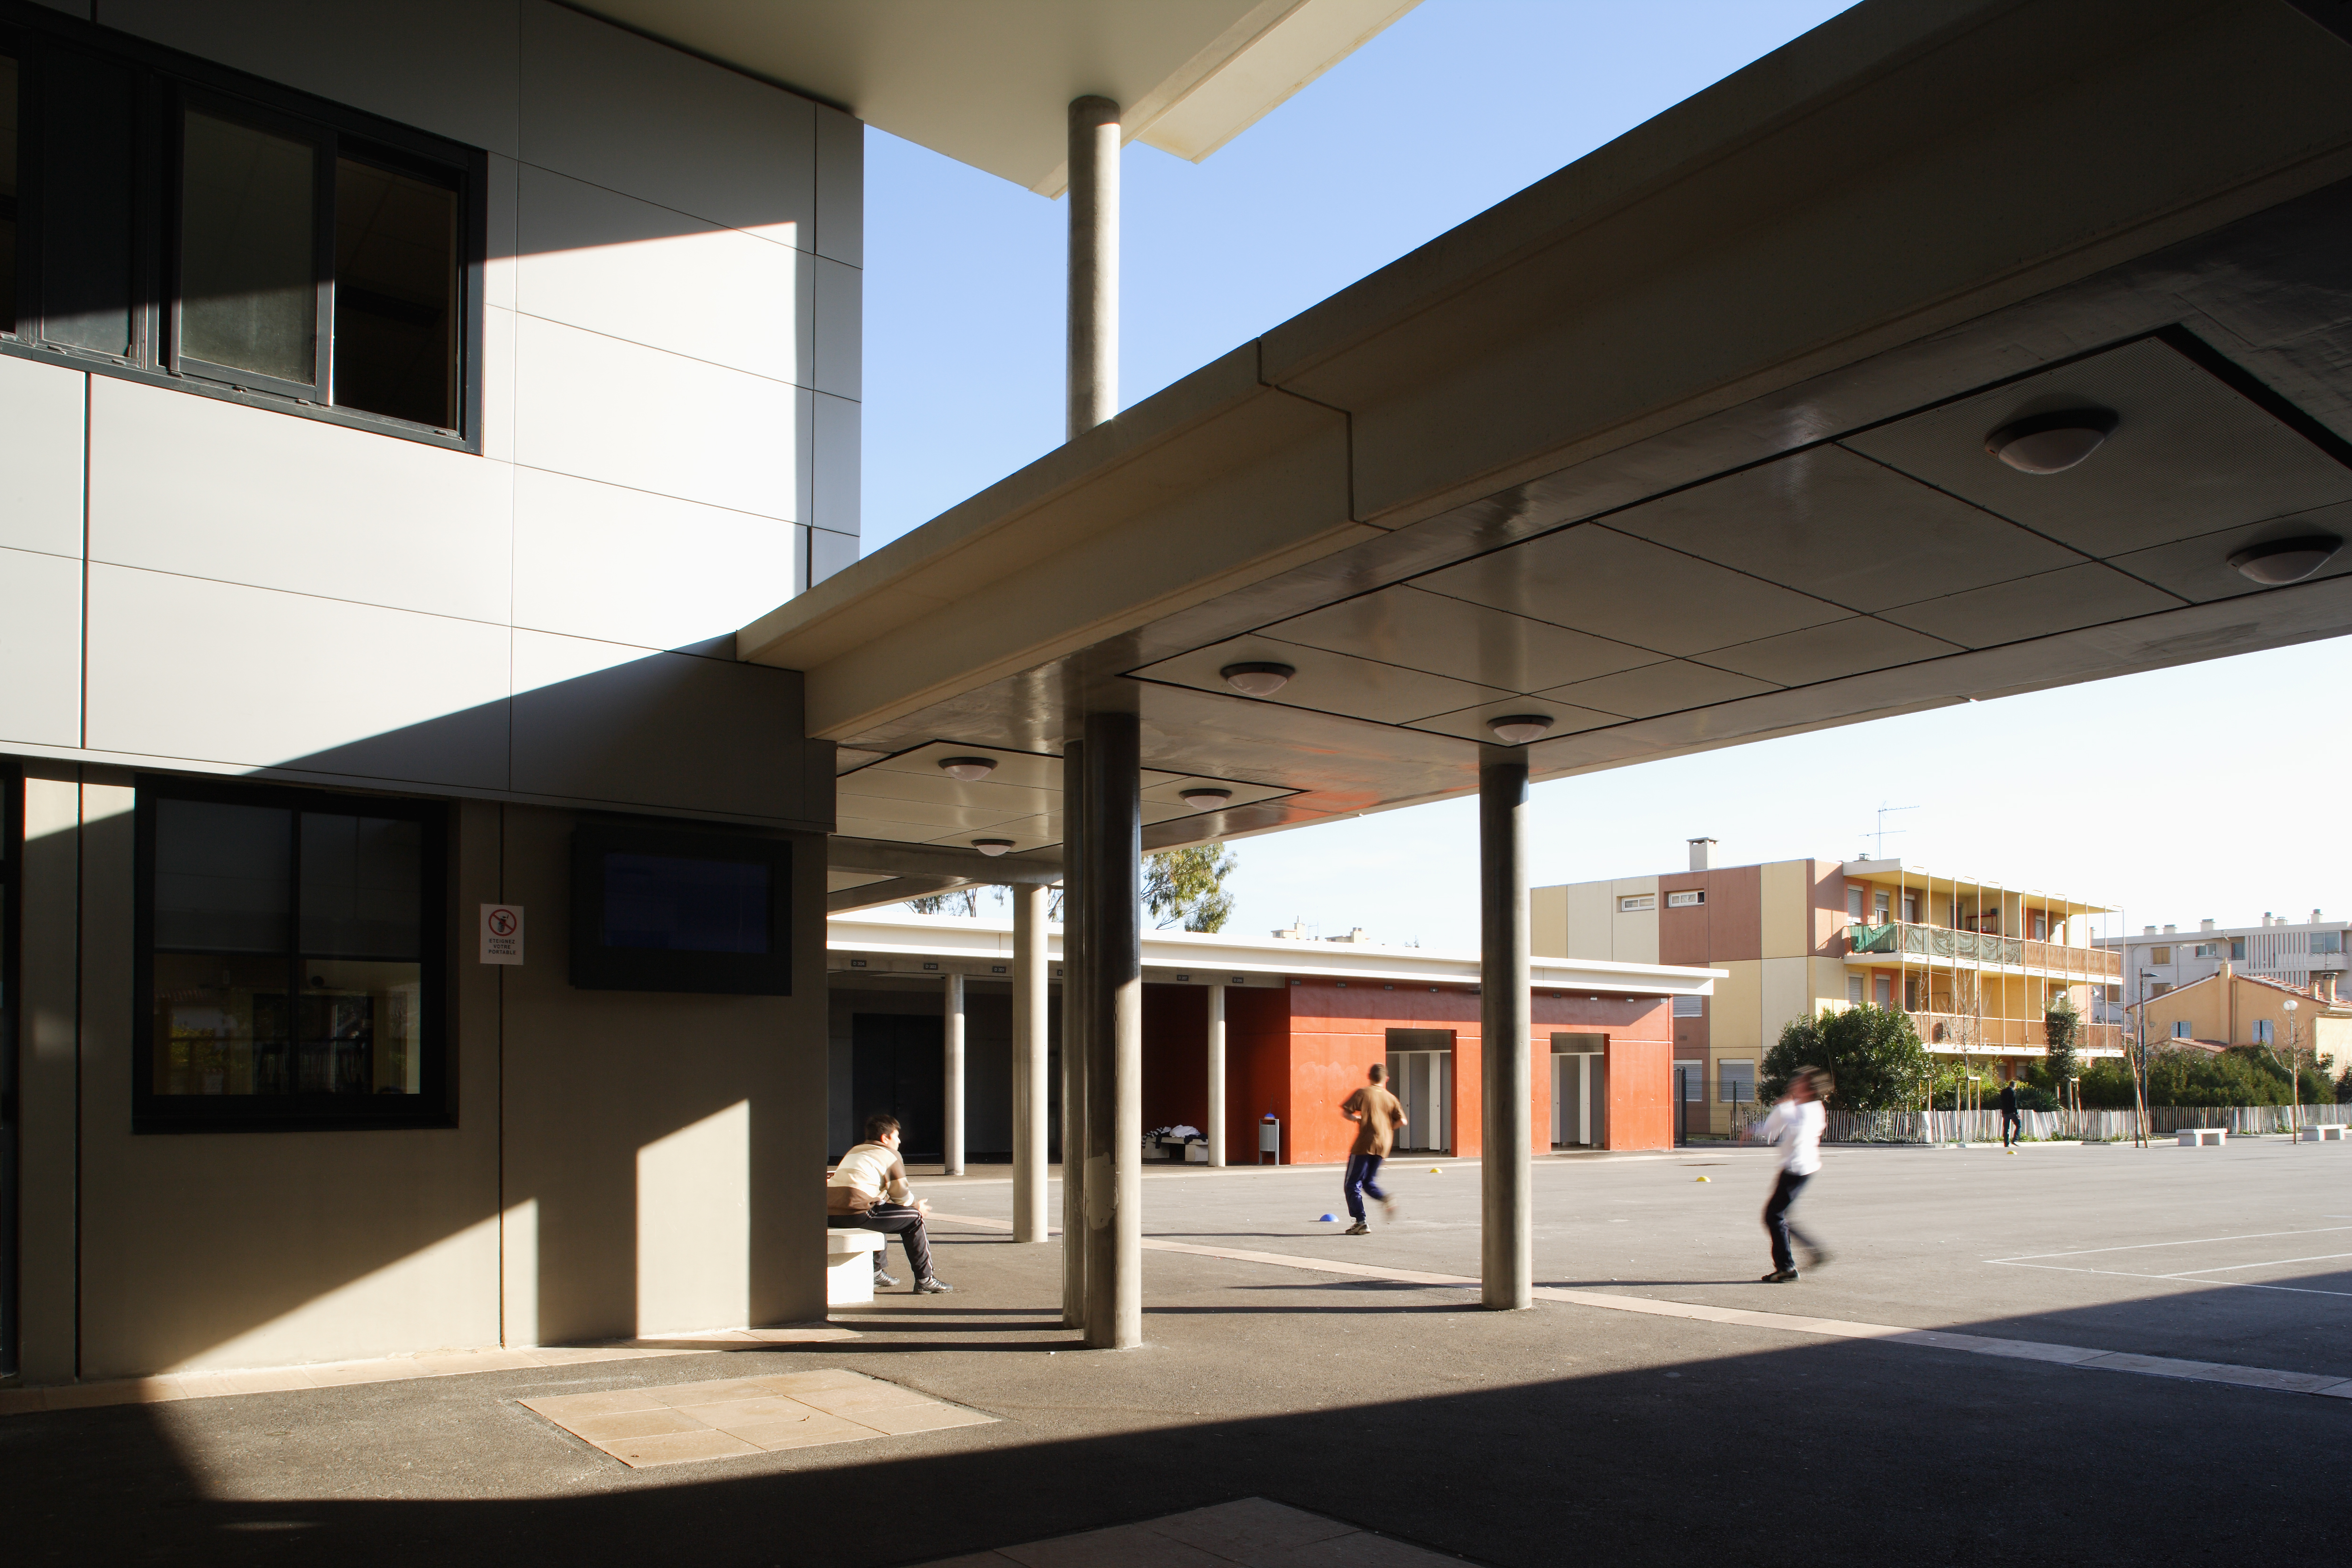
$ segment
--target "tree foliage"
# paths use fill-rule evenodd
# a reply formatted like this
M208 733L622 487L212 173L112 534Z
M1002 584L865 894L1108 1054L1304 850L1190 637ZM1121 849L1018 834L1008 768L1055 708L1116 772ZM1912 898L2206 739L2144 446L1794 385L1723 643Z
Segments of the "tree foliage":
M1864 1005L1790 1021L1760 1066L1759 1097L1779 1100L1798 1068L1811 1065L1831 1070L1836 1087L1828 1102L1832 1109L1846 1111L1895 1110L1916 1106L1929 1076L1930 1061L1907 1012Z
M906 907L914 912L927 914L944 914L969 918L977 916L980 888L966 887L906 900Z
M2042 1065L2050 1080L2063 1091L2063 1086L2082 1076L2077 1052L2083 1040L2083 1022L2067 992L2061 992L2054 1005L2045 1014L2046 1057Z
M1160 929L1181 925L1183 930L1199 932L1219 932L1232 913L1234 899L1223 885L1237 865L1236 856L1218 843L1152 854L1145 862L1144 892L1145 904Z
M2290 1104L2295 1096L2285 1068L2275 1054L2260 1047L2237 1047L2217 1054L2195 1048L2160 1047L2151 1051L2147 1068L2147 1098L2150 1106L2222 1107ZM2082 1074L2081 1101L2087 1109L2130 1109L2134 1102L2130 1069L2122 1062L2102 1060ZM2326 1103L2337 1093L2324 1072L2306 1066L2301 1075L2301 1099L2305 1102Z

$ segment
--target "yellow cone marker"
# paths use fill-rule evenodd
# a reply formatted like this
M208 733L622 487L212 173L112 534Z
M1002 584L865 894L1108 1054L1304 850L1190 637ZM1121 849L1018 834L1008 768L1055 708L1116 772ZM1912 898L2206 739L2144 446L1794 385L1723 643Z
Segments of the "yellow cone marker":
M1711 1179L1702 1175L1695 1179L1699 1183L1708 1183Z

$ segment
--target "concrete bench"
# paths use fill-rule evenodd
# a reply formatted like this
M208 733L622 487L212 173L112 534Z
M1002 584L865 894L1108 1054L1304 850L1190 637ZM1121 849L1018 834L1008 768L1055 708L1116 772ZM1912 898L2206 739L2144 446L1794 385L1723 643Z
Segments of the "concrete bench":
M2210 1143L2219 1145L2226 1144L2228 1129L2223 1128L2183 1128L2177 1130L2177 1142L2182 1146L2194 1146Z
M2301 1129L2300 1141L2305 1142L2346 1141L2347 1124L2337 1123L2334 1124L2306 1124Z
M883 1233L856 1228L828 1228L826 1271L827 1306L871 1304L874 1300L873 1274L879 1266L888 1237Z

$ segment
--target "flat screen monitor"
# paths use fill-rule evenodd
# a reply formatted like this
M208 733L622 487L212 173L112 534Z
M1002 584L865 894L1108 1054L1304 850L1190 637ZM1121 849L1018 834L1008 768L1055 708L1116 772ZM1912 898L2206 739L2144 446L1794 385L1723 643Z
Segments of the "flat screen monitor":
M749 834L598 824L575 828L572 846L571 984L583 989L790 994L790 843Z

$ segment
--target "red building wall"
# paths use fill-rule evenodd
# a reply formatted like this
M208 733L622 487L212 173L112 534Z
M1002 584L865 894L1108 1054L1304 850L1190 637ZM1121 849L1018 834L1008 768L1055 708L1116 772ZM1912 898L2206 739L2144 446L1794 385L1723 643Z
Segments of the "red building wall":
M1256 1163L1261 1117L1271 1110L1282 1121L1282 1163L1344 1162L1356 1128L1337 1108L1385 1057L1390 1028L1447 1030L1453 1034L1453 1149L1459 1155L1475 1155L1483 1149L1480 997L1467 988L1317 980L1279 986L1226 989L1228 1163ZM1609 1100L1607 1148L1641 1149L1670 1147L1673 1020L1667 1000L1539 991L1532 996L1530 1144L1538 1153L1550 1149L1550 1036L1554 1031L1600 1033L1607 1037ZM1147 1127L1185 1122L1205 1126L1205 987L1147 984L1144 1005L1143 1119Z

